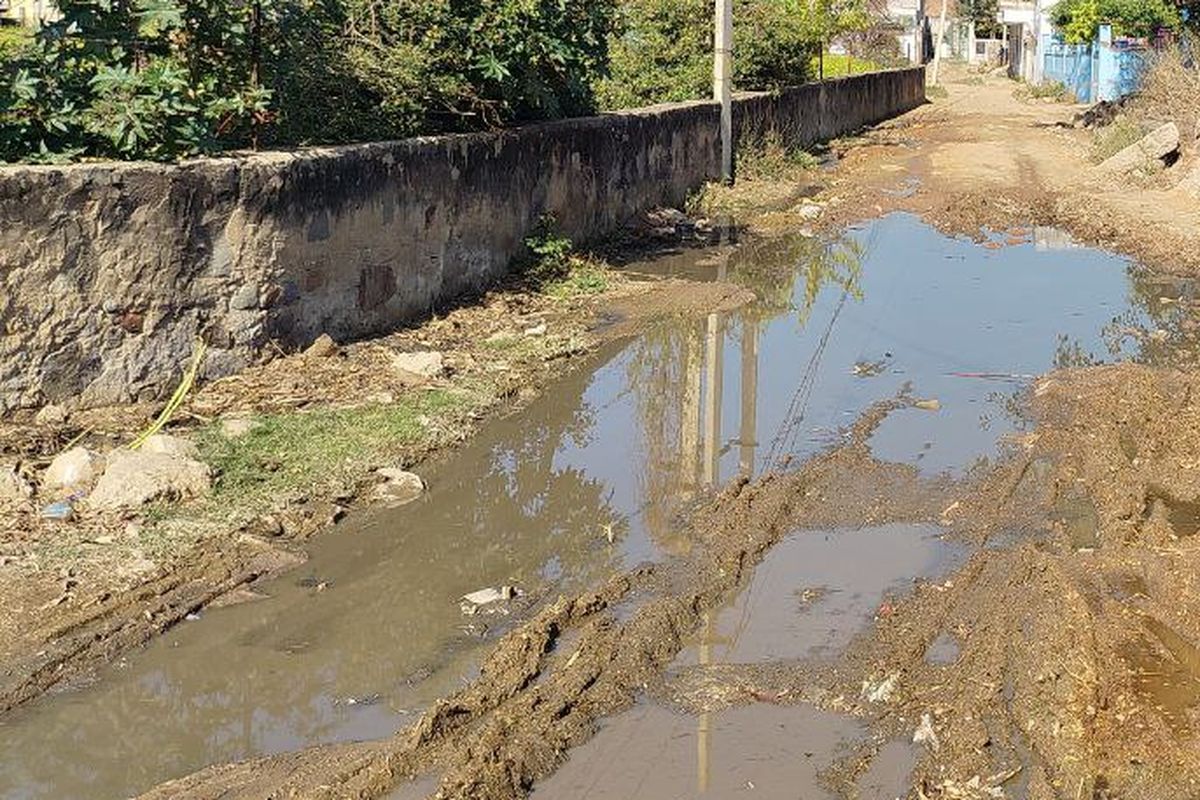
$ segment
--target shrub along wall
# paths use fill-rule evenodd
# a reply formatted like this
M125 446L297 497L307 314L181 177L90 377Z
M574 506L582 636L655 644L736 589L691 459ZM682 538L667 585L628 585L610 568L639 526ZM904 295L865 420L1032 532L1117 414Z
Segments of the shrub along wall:
M175 165L140 163L0 168L0 324L0 413L52 402L92 405L158 397L174 383L198 335L210 343L205 376L226 375L255 359L270 340L300 348L324 331L339 339L369 336L427 313L438 302L482 286L505 270L542 214L554 213L564 234L579 241L602 235L649 206L682 203L688 193L718 174L717 106L703 101L536 125L498 132L191 161ZM924 75L920 68L863 75L736 99L735 120L740 136L757 137L777 130L787 143L801 147L888 118L924 102Z

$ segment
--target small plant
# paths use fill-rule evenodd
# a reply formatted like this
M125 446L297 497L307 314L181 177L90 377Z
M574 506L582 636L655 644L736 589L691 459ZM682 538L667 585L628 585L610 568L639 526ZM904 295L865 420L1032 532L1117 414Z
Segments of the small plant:
M531 259L527 272L536 279L541 280L564 276L569 269L569 262L573 249L572 241L558 233L556 220L553 215L547 214L539 218L532 233L523 241L531 254Z
M947 98L949 94L947 89L940 85L935 84L926 86L926 96L928 100L938 100Z
M601 293L607 290L609 283L607 266L596 259L576 253L572 241L557 231L555 218L551 215L545 215L539 219L532 234L524 240L531 257L524 271L541 292L550 296L562 298Z

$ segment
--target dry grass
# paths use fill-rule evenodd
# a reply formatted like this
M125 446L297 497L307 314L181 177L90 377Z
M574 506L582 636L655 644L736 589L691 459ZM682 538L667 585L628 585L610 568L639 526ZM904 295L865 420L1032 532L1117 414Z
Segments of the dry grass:
M1147 119L1163 121L1174 121L1180 129L1182 146L1185 156L1196 152L1197 146L1197 136L1200 132L1200 69L1194 63L1189 69L1184 54L1184 47L1177 47L1158 53L1148 70L1134 109L1138 115ZM1192 53L1200 53L1200 37L1191 34L1190 49Z
M1093 142L1091 155L1093 162L1098 164L1103 162L1120 151L1142 139L1146 132L1140 124L1128 116L1122 115L1111 124L1096 130L1093 136Z

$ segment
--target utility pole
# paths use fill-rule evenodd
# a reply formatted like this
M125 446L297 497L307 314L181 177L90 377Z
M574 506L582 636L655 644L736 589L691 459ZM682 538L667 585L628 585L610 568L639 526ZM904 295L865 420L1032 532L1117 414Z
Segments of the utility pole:
M1042 23L1043 5L1042 0L1036 0L1035 5L1033 28L1034 46L1033 51L1034 55L1033 59L1032 82L1034 86L1040 86L1043 80L1044 55L1042 48Z
M946 21L946 10L949 0L941 0L941 9L937 36L934 42L934 58L932 83L938 85L942 45L942 41L944 37Z
M720 105L721 171L721 178L727 184L733 183L733 160L731 82L733 23L732 0L716 0L714 48L714 98Z

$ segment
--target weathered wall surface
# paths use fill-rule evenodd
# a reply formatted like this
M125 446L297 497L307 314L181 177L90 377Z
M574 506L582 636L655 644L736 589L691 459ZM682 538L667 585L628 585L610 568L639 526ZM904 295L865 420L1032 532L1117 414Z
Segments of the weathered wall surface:
M205 375L228 374L255 359L269 340L300 347L325 331L338 340L379 333L427 312L439 301L481 286L505 270L540 215L553 212L565 234L580 241L612 230L646 207L680 204L689 192L718 174L717 107L702 101L530 126L502 132L200 160L177 165L119 164L0 168L0 413L50 403L92 405L158 397L173 384L199 335L211 345ZM802 146L893 116L924 102L924 71L914 68L800 86L777 95L749 94L736 99L735 122L740 136L758 136L773 130Z

